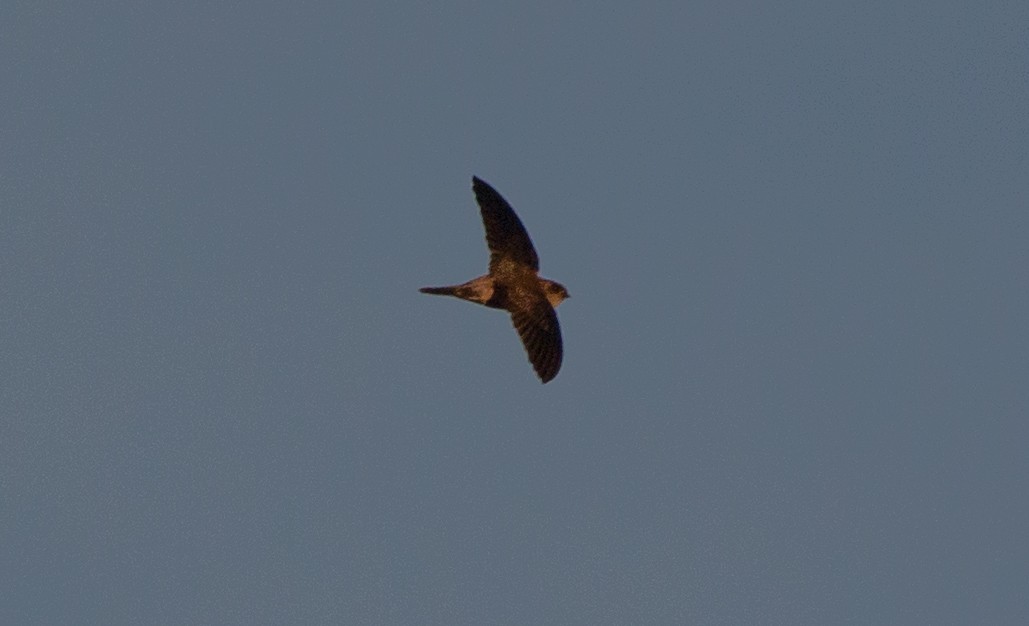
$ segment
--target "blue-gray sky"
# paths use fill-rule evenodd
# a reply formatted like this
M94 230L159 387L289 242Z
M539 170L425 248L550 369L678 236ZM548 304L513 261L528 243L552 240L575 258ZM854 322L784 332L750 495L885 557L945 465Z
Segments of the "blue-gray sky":
M1029 384L1029 29L1025 2L703 3L350 3L4 3L0 16L0 615L2 623L865 624L996 624L1029 622ZM573 297L559 308L566 349L564 369L551 384L539 385L505 313L417 293L417 287L466 280L485 271L487 253L469 181L474 173L491 182L516 208L537 245L544 275L565 283Z

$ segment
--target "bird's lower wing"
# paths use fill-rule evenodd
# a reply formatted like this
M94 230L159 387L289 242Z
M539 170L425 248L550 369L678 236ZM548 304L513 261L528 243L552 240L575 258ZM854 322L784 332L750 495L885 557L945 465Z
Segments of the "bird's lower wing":
M520 337L535 371L543 383L547 383L557 375L562 363L562 338L555 310L542 296L530 306L511 313L514 326Z

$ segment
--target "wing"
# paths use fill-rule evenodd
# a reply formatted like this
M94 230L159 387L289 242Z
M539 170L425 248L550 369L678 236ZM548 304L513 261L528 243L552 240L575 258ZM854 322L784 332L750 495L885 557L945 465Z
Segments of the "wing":
M556 312L540 293L540 298L536 299L526 307L521 307L511 312L513 323L521 339L535 371L543 383L547 383L557 375L562 363L562 340Z
M492 272L501 259L508 259L529 267L535 272L539 270L539 261L530 238L519 218L503 197L488 184L477 177L473 177L473 190L479 205L486 233L487 242L491 253L490 268Z

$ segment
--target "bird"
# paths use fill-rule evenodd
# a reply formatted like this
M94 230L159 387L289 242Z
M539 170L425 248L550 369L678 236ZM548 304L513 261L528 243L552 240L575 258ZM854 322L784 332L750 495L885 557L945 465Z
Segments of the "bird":
M560 370L563 356L562 337L555 308L569 296L567 289L559 283L539 276L539 259L528 233L511 206L494 188L474 175L472 188L480 210L490 254L488 273L461 284L441 287L425 287L420 289L420 293L451 296L489 307L508 311L536 374L543 384L553 380Z

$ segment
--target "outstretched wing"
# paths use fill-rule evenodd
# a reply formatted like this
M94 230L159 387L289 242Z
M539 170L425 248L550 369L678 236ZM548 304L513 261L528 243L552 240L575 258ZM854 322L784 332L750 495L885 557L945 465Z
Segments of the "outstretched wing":
M539 269L538 257L531 241L522 223L511 207L502 196L487 183L477 177L473 177L473 190L479 205L486 233L487 242L491 253L490 266L491 273L502 260L508 260L529 267L535 272Z
M556 376L561 366L563 350L561 334L555 310L541 294L539 298L534 300L527 306L511 310L513 324L521 339L535 371L543 383L547 383Z

